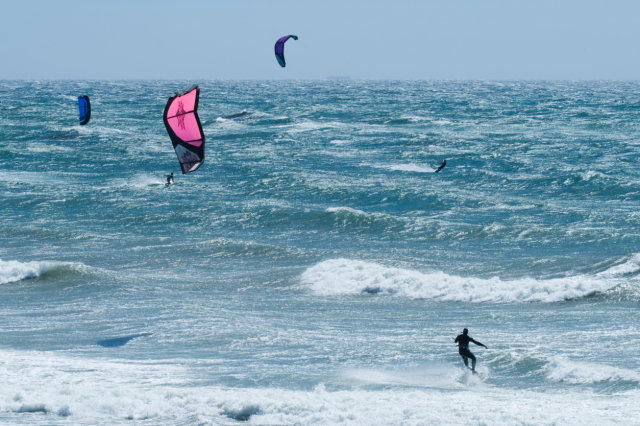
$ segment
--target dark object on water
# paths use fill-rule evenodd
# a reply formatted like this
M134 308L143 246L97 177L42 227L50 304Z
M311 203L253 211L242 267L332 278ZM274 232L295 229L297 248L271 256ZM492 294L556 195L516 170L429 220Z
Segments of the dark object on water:
M291 38L298 41L298 36L294 35L286 35L277 40L274 47L275 53L276 58L281 67L285 67L286 65L284 54L284 46L285 42Z
M441 164L435 171L435 173L437 173L441 171L446 165L446 160L444 160Z
M131 340L138 337L150 336L152 333L141 333L137 334L107 339L98 341L97 344L104 347L116 347L123 346Z
M89 122L91 115L91 107L89 97L85 95L78 97L79 119L81 125L85 125Z
M244 117L251 114L251 113L245 110L241 111L241 112L229 115L223 117L221 118L228 119L235 119Z
M174 183L173 171L168 175L166 175L167 180L166 185L169 185Z

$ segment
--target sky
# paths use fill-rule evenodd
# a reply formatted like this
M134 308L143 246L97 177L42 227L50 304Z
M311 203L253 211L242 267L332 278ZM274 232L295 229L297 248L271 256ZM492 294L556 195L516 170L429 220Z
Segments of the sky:
M349 77L355 79L443 80L640 80L640 1L636 0L331 0L103 0L23 0L15 1L1 0L3 20L0 30L0 79L192 79L215 80L252 79L324 79L330 77ZM273 47L277 37L296 33L300 40L288 40L285 49L287 68L280 68L274 56Z

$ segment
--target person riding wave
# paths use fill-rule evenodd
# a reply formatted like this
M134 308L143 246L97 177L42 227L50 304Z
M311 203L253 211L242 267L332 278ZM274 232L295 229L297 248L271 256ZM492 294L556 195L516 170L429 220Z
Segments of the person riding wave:
M472 359L472 365L471 370L475 373L476 358L473 353L469 349L469 343L472 342L477 345L485 347L485 349L489 349L487 346L475 340L468 335L468 329L464 328L462 334L458 335L455 339L455 343L457 343L459 348L459 353L463 359L464 364L468 367L468 359Z

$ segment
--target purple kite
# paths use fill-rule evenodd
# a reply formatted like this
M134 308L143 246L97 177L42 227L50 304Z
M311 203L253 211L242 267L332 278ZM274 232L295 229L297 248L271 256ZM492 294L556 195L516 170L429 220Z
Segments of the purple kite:
M286 35L277 40L274 47L275 51L275 55L277 60L281 67L285 67L286 65L284 54L284 44L289 38L293 38L294 40L298 40L298 36L294 35Z
M173 96L169 98L165 108L163 117L165 126L170 137L174 148L182 169L183 174L194 172L204 162L204 145L205 139L200 121L197 113L197 109L199 97L199 90L198 86L194 86L182 93L177 93Z

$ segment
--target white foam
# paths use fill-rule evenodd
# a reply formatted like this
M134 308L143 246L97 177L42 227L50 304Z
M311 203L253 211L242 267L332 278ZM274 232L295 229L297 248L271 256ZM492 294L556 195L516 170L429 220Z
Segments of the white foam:
M165 184L165 180L155 175L142 174L138 174L133 177L130 181L129 185L138 188L142 188L147 187L151 185L161 185Z
M367 213L361 210L356 209L348 207L344 207L340 206L342 207L331 207L326 209L326 212L331 213L348 213L352 214L357 215L367 216Z
M337 207L330 207L325 210L325 212L335 215L336 219L344 222L347 226L351 221L356 222L379 221L394 220L394 217L384 213L377 212L369 213L362 210L344 206Z
M38 142L32 142L27 145L26 149L31 152L45 153L54 152L73 152L73 149L69 147L51 144L40 143Z
M595 171L590 170L586 172L581 172L579 173L580 177L583 181L589 181L595 178L603 178L607 176L605 174Z
M422 122L432 122L433 118L432 117L428 117L416 115L403 115L402 114L401 119L406 120L417 123Z
M488 302L508 303L521 302L552 302L581 297L597 292L603 292L619 284L616 279L581 275L542 280L527 277L513 280L503 280L499 277L487 278L466 277L451 275L439 271L426 273L414 270L389 267L375 263L341 258L323 261L307 269L301 276L301 283L317 294L326 296L353 295L365 293L378 293L413 298L433 299L443 301Z
M163 185L167 182L164 179L164 174L161 179L161 177L157 175L143 174L137 174L132 177L126 179L118 178L111 181L111 185L109 187L113 186L118 187L128 187L140 189L147 188L151 186L156 186Z
M400 387L396 377L372 374L371 380L389 384L381 389L368 390L356 384L336 391L329 390L322 384L307 390L267 387L246 388L204 384L198 366L187 360L161 362L143 361L119 361L86 358L52 352L20 352L0 350L0 374L4 380L0 391L0 423L31 423L36 415L41 423L68 422L72 424L128 424L143 421L155 424L232 424L231 416L247 415L249 423L266 424L407 424L584 424L585 419L594 424L623 424L636 417L640 391L631 391L610 395L568 390L540 392L460 384L454 389L421 387L419 377L414 380L400 377ZM353 374L366 380L366 369ZM408 379L410 387L403 386Z
M131 131L125 130L121 128L117 128L98 125L94 124L90 125L91 126L76 125L70 128L64 128L67 129L72 129L76 131L81 134L88 135L98 134L102 136L107 136L124 135L131 134Z
M408 163L406 164L375 164L371 167L385 169L392 171L398 171L420 173L431 173L436 170L428 166L412 164Z
M606 382L628 381L633 382L640 383L640 373L632 370L611 366L604 364L579 361L572 361L565 357L553 357L545 368L548 378L553 381L574 384L592 384Z
M423 388L454 389L466 389L468 385L479 386L485 385L479 376L473 375L465 368L442 363L432 363L411 368L378 369L356 368L345 371L343 375L347 383L355 385L370 385L389 386L387 385ZM488 369L480 366L477 371L486 379L488 375Z
M73 264L61 262L41 261L22 262L16 261L6 261L0 260L0 284L4 284L37 277L62 266L79 266Z
M622 276L636 274L640 272L640 254L635 254L625 259L620 263L618 263L608 268L608 269L597 274L597 276L602 277L620 277Z
M299 122L292 125L288 125L287 133L294 133L292 134L314 131L318 130L331 129L341 128L345 127L344 123L338 122L318 122L306 120L306 121Z

